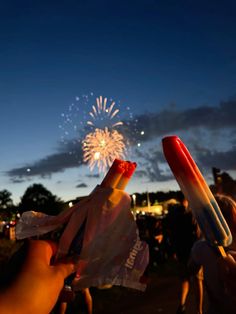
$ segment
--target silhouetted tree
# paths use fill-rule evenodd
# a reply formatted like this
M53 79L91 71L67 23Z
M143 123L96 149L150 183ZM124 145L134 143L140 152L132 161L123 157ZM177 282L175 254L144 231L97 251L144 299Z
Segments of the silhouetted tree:
M8 208L13 206L13 202L11 196L12 194L7 190L5 189L0 191L0 208L1 210L4 209Z
M13 201L11 197L12 193L5 189L0 191L0 219L7 220L11 220L11 217L14 212L15 214L15 208L13 204Z
M59 213L63 206L63 202L55 195L54 195L41 184L33 184L27 188L24 194L21 199L21 201L19 205L19 210L21 213L30 210L37 211L45 213L49 215L56 215Z

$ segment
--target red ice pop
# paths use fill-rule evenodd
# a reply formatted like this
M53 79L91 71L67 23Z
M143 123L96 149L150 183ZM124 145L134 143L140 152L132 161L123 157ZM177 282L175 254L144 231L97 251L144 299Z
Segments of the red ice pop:
M214 197L209 188L205 180L197 166L183 142L176 136L169 136L162 139L164 155L181 189L189 203L194 215L196 218L202 232L209 243L218 247L231 245L232 240L232 236L229 228Z
M101 184L102 187L107 187L116 188L122 190L124 190L135 170L137 165L135 162L126 161L117 159L115 159L112 165L108 171L106 175Z

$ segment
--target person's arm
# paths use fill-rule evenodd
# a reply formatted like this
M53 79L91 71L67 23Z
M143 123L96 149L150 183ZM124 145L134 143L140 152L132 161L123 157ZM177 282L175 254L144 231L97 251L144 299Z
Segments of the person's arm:
M227 257L219 259L218 262L218 268L221 280L225 288L225 293L229 295L236 306L236 253L230 253L232 254L227 254Z
M74 271L74 266L71 262L67 264L63 263L52 266L50 265L51 259L55 252L55 245L49 242L37 240L35 241L30 241L27 255L20 272L10 286L4 291L0 292L0 308L2 314L30 314L34 313L41 314L48 314L53 308L57 300L64 283L65 278Z

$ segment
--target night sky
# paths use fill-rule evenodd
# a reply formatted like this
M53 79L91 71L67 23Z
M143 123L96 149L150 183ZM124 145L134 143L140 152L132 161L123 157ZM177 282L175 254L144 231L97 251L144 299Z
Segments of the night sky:
M68 142L62 141L66 117L72 106L86 106L80 99L87 98L89 111L95 98L101 96L114 100L120 110L120 118L128 124L124 133L132 137L127 158L138 162L138 166L134 179L127 188L128 193L175 189L179 189L164 160L161 145L161 137L172 134L177 135L185 142L208 182L212 184L211 166L217 167L230 173L236 179L236 18L236 1L174 1L162 0L110 1L106 0L92 1L24 1L4 1L0 2L0 138L1 142L0 167L0 189L9 189L16 204L28 186L34 183L41 183L53 193L65 200L88 194L102 178L97 169L92 172L83 164L81 146L71 148L71 141L82 138L84 130L79 128L87 119L81 114L71 118L78 127L75 133L68 129Z

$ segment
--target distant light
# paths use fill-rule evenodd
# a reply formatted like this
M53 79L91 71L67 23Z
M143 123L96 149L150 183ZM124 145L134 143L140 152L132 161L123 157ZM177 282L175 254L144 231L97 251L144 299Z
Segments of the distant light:
M140 134L143 135L144 135L145 132L143 131L142 130Z
M141 143L138 143L137 146L140 147L141 145Z
M69 204L68 204L70 208L73 206L73 202L69 202Z
M17 213L16 215L19 219L20 217L20 213Z
M27 168L26 171L29 172L32 170L29 168Z

